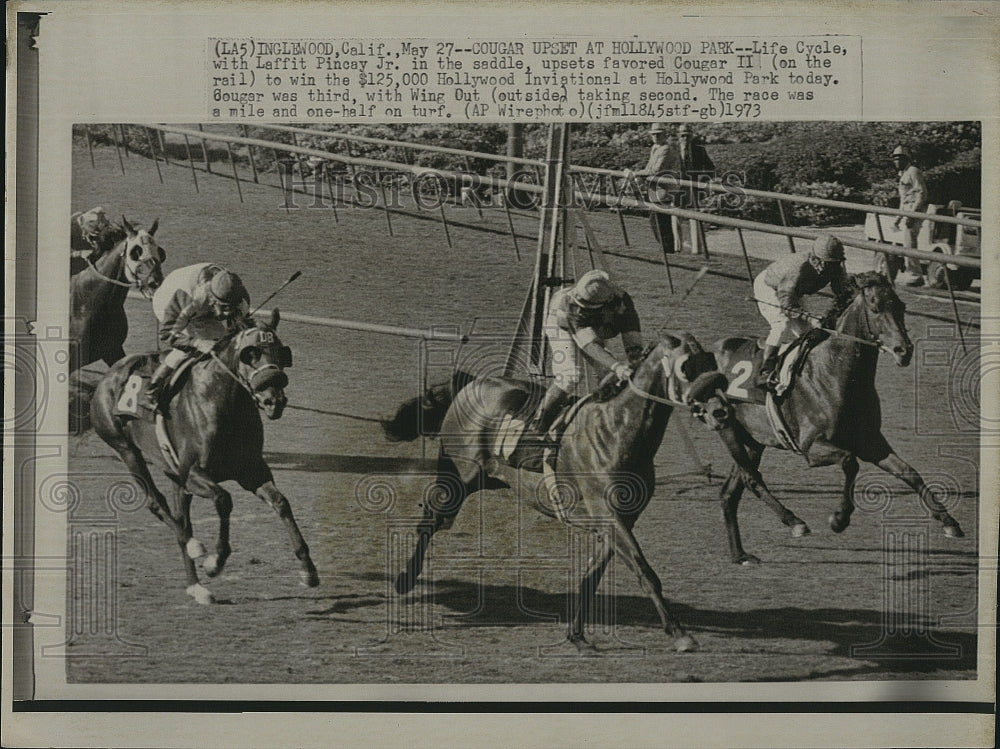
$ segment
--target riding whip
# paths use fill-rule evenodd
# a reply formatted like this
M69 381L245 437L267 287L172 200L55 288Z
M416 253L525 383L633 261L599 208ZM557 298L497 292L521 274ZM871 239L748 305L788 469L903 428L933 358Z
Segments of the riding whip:
M266 303L272 299L288 285L297 279L303 273L300 269L291 275L286 281L260 303L249 315L255 315Z
M695 286L708 271L710 267L707 265L703 265L690 285L681 298L678 304L683 304L686 299L693 290Z

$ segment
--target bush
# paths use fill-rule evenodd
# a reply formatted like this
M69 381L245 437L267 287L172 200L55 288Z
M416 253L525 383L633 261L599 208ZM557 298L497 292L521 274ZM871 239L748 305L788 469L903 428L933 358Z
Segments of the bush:
M789 221L793 225L824 226L850 224L857 223L858 211L808 204L791 204ZM837 182L798 183L791 187L790 192L797 195L839 201L858 202L857 197L850 188Z

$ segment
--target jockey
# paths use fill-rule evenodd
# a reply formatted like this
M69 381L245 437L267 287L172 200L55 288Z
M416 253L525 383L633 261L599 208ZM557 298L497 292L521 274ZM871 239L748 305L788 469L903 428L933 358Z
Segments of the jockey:
M842 242L831 235L821 234L816 238L809 254L805 257L799 254L790 254L775 261L754 281L754 291L759 310L772 328L765 342L762 367L758 379L759 386L766 386L776 366L778 347L789 331L795 338L820 324L819 319L808 314L801 306L802 297L816 293L829 285L839 305L849 293L846 272L844 265L845 256Z
M578 349L590 361L615 373L621 381L630 377L643 347L639 319L630 296L615 285L605 271L593 270L584 274L573 287L557 291L551 298L545 324L545 334L552 351L551 367L554 378L526 430L526 434L545 435L560 409L568 402L570 392L582 377L578 359ZM606 341L620 334L629 360L628 364L620 362L605 348Z
M250 299L240 277L216 264L202 263L179 269L169 274L153 297L153 310L160 324L159 339L173 348L163 358L161 364L151 378L147 388L147 395L151 404L158 405L163 387L179 364L193 351L210 352L217 341L233 329L249 312Z
M71 217L71 234L70 238L71 252L85 255L98 248L98 242L105 231L109 229L112 225L102 207L95 207L86 212L74 213Z

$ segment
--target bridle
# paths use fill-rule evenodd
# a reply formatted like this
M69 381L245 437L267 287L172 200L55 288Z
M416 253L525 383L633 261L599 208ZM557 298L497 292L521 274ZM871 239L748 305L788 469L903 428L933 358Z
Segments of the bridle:
M690 404L685 403L664 397L655 395L640 388L634 381L635 373L627 380L628 387L639 396L647 400L664 405L675 407L687 408ZM643 364L660 343L656 342L649 345L643 350L640 356Z
M141 289L142 281L152 275L159 260L151 256L136 262L134 269L130 267L127 255L130 246L126 240L118 254L123 260L118 276L124 275L127 280L123 281L107 276L99 270L92 256L87 258L87 262L92 271L101 279L116 286ZM139 270L146 271L140 274Z
M263 391L255 390L251 383L262 373L273 371L284 374L283 369L278 364L268 361L256 367L242 358L241 352L251 347L255 347L261 333L267 333L273 336L270 331L262 331L256 327L250 327L238 332L232 345L236 353L237 362L235 371L220 358L214 349L210 354L211 359L217 362L227 374L231 377L250 395L259 410L265 407ZM248 337L254 337L254 342L243 342ZM249 374L243 374L244 369L249 370ZM288 347L283 347L283 351L288 351Z
M875 331L871 321L871 314L877 312L881 312L881 305L874 309L869 304L868 297L866 293L868 289L877 287L874 285L870 285L861 288L859 292L861 299L860 305L863 311L863 322L868 339L858 339L868 343L872 343L881 351L888 353L893 353L883 343L879 334ZM905 337L907 333L905 323L900 323L901 332ZM846 334L840 333L843 337L851 337Z

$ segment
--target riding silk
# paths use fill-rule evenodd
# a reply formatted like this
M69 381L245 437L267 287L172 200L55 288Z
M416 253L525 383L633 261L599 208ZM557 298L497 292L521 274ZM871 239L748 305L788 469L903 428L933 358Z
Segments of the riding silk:
M207 289L212 278L225 268L213 263L201 263L184 267L171 272L156 292L152 300L153 312L160 324L159 337L162 342L169 345L175 332L180 332L184 327L177 324L184 310L194 302L207 303L208 294ZM212 330L205 331L208 335L196 337L217 338L227 332L223 329L216 335L211 335Z
M620 334L627 348L639 342L640 323L631 298L626 292L622 292L607 304L597 308L586 308L574 303L569 289L562 289L552 296L545 322L545 333L552 350L551 367L556 382L565 392L570 392L575 384L580 381L581 373L578 361L578 350L594 341L603 347L606 341Z
M849 294L848 279L842 263L826 263L822 272L817 271L809 257L799 254L790 254L774 262L755 279L754 291L759 311L771 327L766 344L776 346L787 338L788 334L795 336L805 333L810 326L803 316L801 305L803 296L814 294L829 285L838 302L844 302Z

